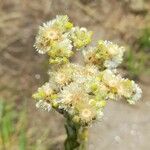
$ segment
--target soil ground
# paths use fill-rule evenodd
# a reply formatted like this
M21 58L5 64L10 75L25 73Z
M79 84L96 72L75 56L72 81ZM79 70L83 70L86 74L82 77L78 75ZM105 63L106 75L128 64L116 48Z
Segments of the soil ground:
M63 118L55 112L48 113L44 112L39 112L35 107L35 103L32 99L31 96L34 91L48 79L46 72L48 68L47 59L45 56L38 55L33 47L35 36L39 25L43 22L51 19L57 15L62 14L67 14L74 23L75 25L84 26L94 31L94 39L104 39L111 40L119 44L128 45L132 45L139 33L139 30L146 26L150 26L150 1L134 0L89 0L85 1L57 0L34 0L30 1L24 0L0 0L0 80L0 96L9 103L14 103L16 110L22 109L22 105L26 102L28 123L27 129L28 145L36 144L38 148L35 150L63 150L62 145L64 138L64 131ZM149 76L143 73L137 82L140 83L143 93L142 101L141 101L134 106L127 105L124 101L110 102L105 110L105 115L103 120L90 128L89 150L150 150L150 145L149 141L150 137L150 89L150 83ZM10 147L10 150L14 150L16 148Z

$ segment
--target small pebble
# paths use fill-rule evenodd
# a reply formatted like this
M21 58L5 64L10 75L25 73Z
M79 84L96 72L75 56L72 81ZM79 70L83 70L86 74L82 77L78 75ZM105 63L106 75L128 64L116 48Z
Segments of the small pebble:
M40 74L35 74L35 77L38 81L41 77Z
M119 143L121 139L119 136L115 136L115 141Z

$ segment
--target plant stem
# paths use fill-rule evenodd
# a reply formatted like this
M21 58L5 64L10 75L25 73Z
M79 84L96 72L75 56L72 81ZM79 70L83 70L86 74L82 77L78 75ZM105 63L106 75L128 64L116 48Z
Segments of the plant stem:
M77 124L76 124L69 119L67 119L66 122L65 126L67 135L67 138L65 142L65 150L86 150L87 141L88 137L87 133L88 133L87 127L82 127L81 125Z

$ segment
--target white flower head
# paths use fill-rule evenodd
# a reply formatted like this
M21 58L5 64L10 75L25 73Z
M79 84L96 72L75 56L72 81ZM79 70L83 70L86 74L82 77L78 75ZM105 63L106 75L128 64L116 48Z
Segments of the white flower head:
M132 82L132 91L133 89L131 97L128 99L128 102L131 104L135 104L135 102L139 100L141 97L142 91L140 87L133 81Z
M71 50L72 48L71 42L68 37L67 30L68 32L68 29L72 28L71 24L67 16L57 16L55 20L54 18L53 20L46 23L43 23L43 25L39 27L39 29L34 46L36 49L40 54L44 54L54 49L54 45L59 45L57 46L64 50L67 48L67 50Z
M88 29L81 27L83 28L75 27L73 28L72 29L70 35L71 39L73 42L74 47L78 48L76 49L78 50L86 46L91 42L92 32L87 30Z
M51 109L51 105L45 101L41 100L36 103L36 107L42 110L47 111L49 112Z
M123 58L122 59L123 55L124 51L125 51L124 47L120 47L116 44L113 43L109 41L104 40L106 41L99 41L99 46L103 52L104 49L107 53L107 57L105 61L104 62L104 66L111 69L111 68L115 68L122 62Z

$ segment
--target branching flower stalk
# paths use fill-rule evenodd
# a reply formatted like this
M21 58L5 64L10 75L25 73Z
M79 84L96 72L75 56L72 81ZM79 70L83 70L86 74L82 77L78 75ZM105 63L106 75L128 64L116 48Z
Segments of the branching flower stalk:
M103 110L109 100L115 100L123 98L130 104L133 104L140 99L142 91L139 87L134 81L121 77L116 68L122 61L123 54L125 50L124 47L121 47L109 41L99 40L95 46L88 46L91 42L92 32L82 27L75 27L69 20L68 16L56 16L56 18L46 23L39 27L39 29L34 46L40 54L47 54L49 57L49 81L37 89L39 90L33 94L33 98L37 100L36 107L48 111L50 111L52 107L54 109L61 114L66 118L65 129L66 127L67 138L65 142L65 150L86 150L86 143L88 139L88 129L92 123L99 121L103 116ZM81 63L75 61L76 59L80 60Z

